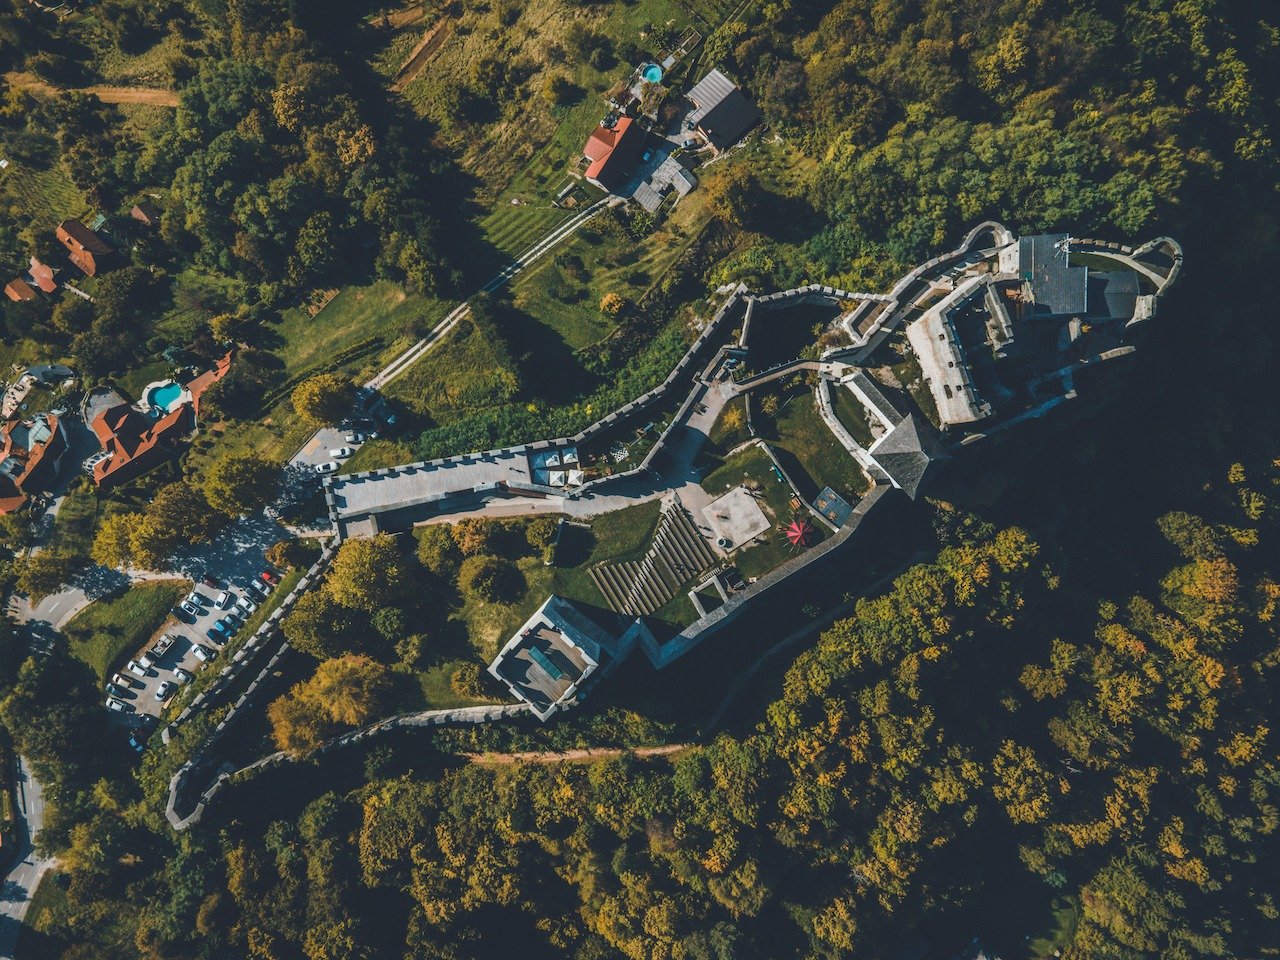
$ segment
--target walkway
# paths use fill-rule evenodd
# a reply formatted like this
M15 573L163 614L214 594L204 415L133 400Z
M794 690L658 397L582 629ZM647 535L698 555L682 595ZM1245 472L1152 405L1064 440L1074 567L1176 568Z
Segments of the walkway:
M34 841L43 825L44 807L41 786L31 773L24 760L19 756L16 760L17 805L18 821L16 837L15 861L4 880L4 889L0 904L0 960L13 960L18 939L28 907L43 876L57 861L52 858L39 856L36 852Z
M522 763L545 764L568 763L587 763L627 755L643 758L673 755L694 748L694 744L683 743L646 747L624 748L588 748L559 751L542 751L507 753L462 753L469 763L481 765L510 765Z

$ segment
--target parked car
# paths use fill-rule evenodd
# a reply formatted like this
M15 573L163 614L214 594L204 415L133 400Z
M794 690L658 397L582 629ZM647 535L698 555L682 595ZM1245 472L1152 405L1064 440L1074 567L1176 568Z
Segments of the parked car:
M127 689L131 689L132 685L132 681L118 673L113 673L110 682L121 688Z
M229 636L233 636L237 631L241 625L241 621L236 617L229 614L219 620L216 626L220 625L225 633Z
M201 645L197 644L192 647L193 655L202 662L208 662L216 657L216 652L209 649Z
M206 629L206 637L210 640L218 644L222 644L227 638L225 634L213 628Z
M208 571L201 574L201 581L204 585L214 589L218 589L220 585L217 579L212 576Z
M180 609L189 617L193 619L199 616L202 612L202 610L188 600L184 600L180 605Z
M328 461L315 466L316 473L321 474L327 474L335 472L339 469L339 463L335 461Z
M694 149L697 145L697 141L693 139L687 139L681 142L681 147L687 149Z
M178 682L184 684L190 682L193 678L192 673L181 667L175 667L173 670L173 674Z
M194 589L184 598L186 602L198 607L203 606L207 600L205 596L197 590Z
M349 458L354 452L352 448L344 446L339 448L331 449L329 452L329 456L339 460Z
M174 607L171 613L177 619L182 622L190 624L195 622L196 617L187 611L185 601L184 603Z
M216 606L221 609L226 610L233 602L233 598L231 593L226 590L222 590L219 594L216 600Z
M261 581L254 580L249 583L250 588L256 592L260 598L265 599L270 591L271 586Z
M106 701L106 705L110 710L118 712L133 712L133 707L114 697L108 697Z
M144 677L147 676L147 669L134 660L130 660L126 665L128 671L140 677Z
M361 444L364 440L364 435L358 432L350 432L344 438L345 442L349 444Z
M160 683L155 691L154 696L157 701L164 701L170 694L174 688L174 684L167 680Z
M173 645L175 638L171 635L167 634L163 634L153 648L153 653L157 656L163 655Z
M142 753L144 749L144 743L138 739L137 734L131 734L128 739L129 746L133 748L137 753Z
M139 655L138 659L138 663L144 670L148 670L154 665L154 661L151 650L148 650Z
M106 690L109 695L120 698L126 695L125 689L120 687L113 683L108 682L106 685Z
M279 581L279 576L270 570L265 570L259 574L259 579L269 584L276 585Z
M249 598L247 593L236 603L236 608L242 611L246 617L254 612L257 608L257 604Z

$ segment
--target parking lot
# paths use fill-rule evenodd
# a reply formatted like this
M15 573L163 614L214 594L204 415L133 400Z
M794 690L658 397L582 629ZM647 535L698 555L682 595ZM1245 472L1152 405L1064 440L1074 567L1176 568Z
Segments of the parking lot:
M205 601L198 606L199 613L193 624L170 618L161 632L174 638L172 646L140 677L121 665L118 672L130 685L119 698L134 709L133 714L139 722L146 716L159 717L182 685L174 673L175 668L182 668L193 676L199 671L220 665L223 645L232 635L237 636L247 614L236 615L233 604L246 595L256 606L262 602L262 594L247 588L248 579L215 589L199 583L194 589ZM223 635L214 630L215 621L230 615L237 626L234 634ZM164 681L171 682L171 691L163 702L156 699L155 692ZM215 600L224 588L228 593L227 609L216 607ZM193 653L197 644L212 655L208 662L203 662ZM212 629L219 638L216 642L207 634Z

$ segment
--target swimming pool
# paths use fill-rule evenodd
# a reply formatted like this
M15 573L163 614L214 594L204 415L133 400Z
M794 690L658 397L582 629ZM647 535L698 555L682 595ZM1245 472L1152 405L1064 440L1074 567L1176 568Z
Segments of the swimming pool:
M147 400L149 405L167 413L183 393L183 388L175 382L170 381L161 385L151 388L147 394Z
M656 84L660 82L663 76L662 68L656 64L647 64L642 71L642 76L645 81Z

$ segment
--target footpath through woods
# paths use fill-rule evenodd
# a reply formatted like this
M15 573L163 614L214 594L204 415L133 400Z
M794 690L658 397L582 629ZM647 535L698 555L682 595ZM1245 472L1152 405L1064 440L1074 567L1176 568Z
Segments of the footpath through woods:
M625 748L585 748L560 751L538 751L507 753L486 752L461 754L472 764L485 765L510 765L522 763L551 764L566 762L587 763L625 755L630 755L643 758L673 755L691 748L693 744L680 743L647 747Z
M112 104L142 104L176 108L178 104L178 93L168 89L137 86L109 85L93 85L82 88L77 88L72 91L94 96L102 102ZM29 72L8 72L3 77L9 85L41 97L53 97L67 90L41 79Z

